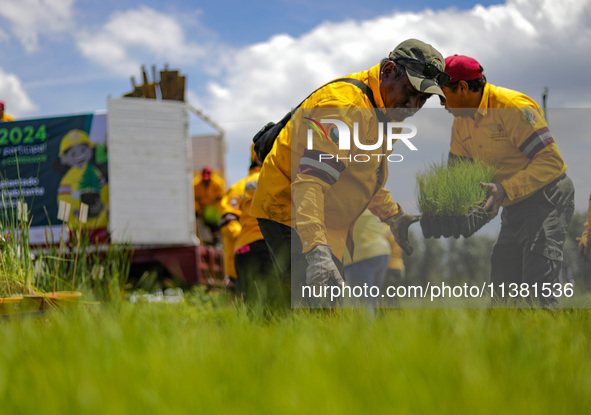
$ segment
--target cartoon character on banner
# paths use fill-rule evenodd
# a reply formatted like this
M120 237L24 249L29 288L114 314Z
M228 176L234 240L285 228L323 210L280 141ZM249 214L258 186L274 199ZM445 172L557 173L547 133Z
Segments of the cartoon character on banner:
M63 174L57 193L57 203L64 202L70 204L70 213L67 223L70 229L77 229L79 225L79 219L81 202L88 205L88 221L81 225L87 229L106 228L108 219L108 186L106 178L93 161L94 157L95 145L90 139L87 133L81 130L73 129L68 132L61 141L58 156L53 167Z

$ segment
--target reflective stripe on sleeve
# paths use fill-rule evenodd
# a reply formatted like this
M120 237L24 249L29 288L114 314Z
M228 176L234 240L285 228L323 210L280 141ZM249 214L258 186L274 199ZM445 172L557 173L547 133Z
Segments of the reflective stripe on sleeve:
M546 147L555 142L555 141L548 127L543 127L532 134L519 148L522 153L527 157L531 159L541 150Z
M316 150L305 150L298 168L298 174L305 174L313 176L325 182L330 185L333 185L339 178L342 171L346 168L345 164L335 158L324 158L320 162L320 155L327 154Z
M247 182L245 185L245 191L251 190L255 190L257 186L258 180L252 180L254 181Z
M228 213L224 215L220 221L219 226L222 227L228 223L232 221L236 221L240 219L239 218L237 215L230 213Z

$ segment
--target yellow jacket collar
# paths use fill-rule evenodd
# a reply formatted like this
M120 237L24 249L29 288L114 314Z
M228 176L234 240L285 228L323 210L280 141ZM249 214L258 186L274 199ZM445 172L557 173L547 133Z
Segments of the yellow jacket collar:
M379 108L384 108L384 104L381 96L380 89L380 74L381 64L378 64L368 70L368 84L373 93L376 104Z
M477 110L477 114L481 117L483 117L487 115L487 111L490 105L489 106L490 92L490 84L486 83L483 89L483 92L481 100L479 106Z

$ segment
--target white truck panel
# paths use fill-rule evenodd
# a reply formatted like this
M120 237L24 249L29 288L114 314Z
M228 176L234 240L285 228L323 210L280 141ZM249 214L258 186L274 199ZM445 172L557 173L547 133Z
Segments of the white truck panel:
M109 216L109 231L114 242L130 242L141 245L177 245L196 244L193 190L192 186L193 168L191 139L189 135L187 109L184 103L175 101L160 101L141 98L109 98L108 103L108 122L109 188L110 209Z

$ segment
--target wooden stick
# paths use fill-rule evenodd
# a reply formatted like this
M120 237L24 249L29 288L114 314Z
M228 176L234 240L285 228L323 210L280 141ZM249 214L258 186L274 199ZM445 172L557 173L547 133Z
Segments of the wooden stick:
M84 203L80 203L79 220L79 224L77 232L77 245L76 250L74 267L72 283L72 290L75 290L75 281L77 265L80 242L82 224L87 222L88 214L88 205Z

